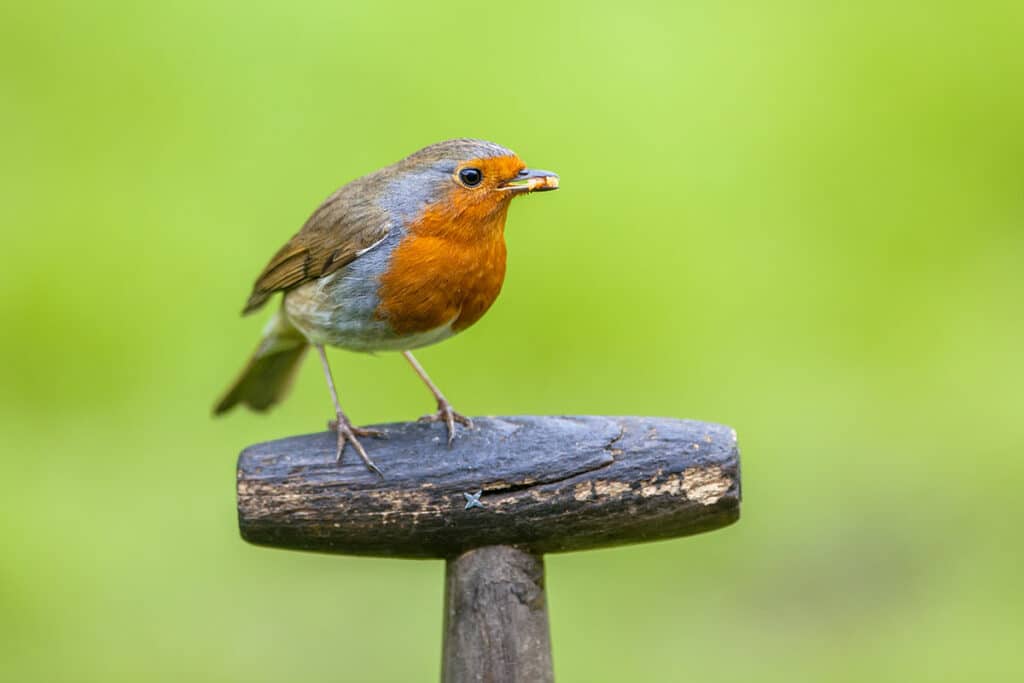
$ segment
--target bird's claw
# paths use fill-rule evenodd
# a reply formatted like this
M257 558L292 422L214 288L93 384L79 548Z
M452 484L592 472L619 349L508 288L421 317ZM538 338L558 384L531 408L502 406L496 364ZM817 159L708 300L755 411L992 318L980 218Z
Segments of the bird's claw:
M360 437L369 437L381 439L388 439L388 434L384 431L375 429L361 428L348 424L348 429L354 435ZM329 421L327 424L330 431L337 431L338 420L334 419Z
M438 401L438 411L434 414L421 417L418 421L422 423L442 422L446 423L448 434L447 446L451 447L455 437L455 424L456 422L470 429L474 427L471 419L455 411L447 401Z
M354 428L344 417L339 416L337 420L332 420L329 424L330 429L336 432L337 436L336 462L340 463L346 444L350 443L369 470L383 479L384 475L367 454L357 436L367 436L384 438L385 434L378 430Z

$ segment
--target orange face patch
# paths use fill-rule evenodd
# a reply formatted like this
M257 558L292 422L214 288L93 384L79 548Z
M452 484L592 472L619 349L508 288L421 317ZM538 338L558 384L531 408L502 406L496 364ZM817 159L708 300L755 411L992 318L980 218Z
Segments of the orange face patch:
M456 171L456 177L461 169L474 168L481 170L483 174L483 181L480 186L473 189L477 191L497 188L501 183L515 178L520 171L526 168L526 164L516 155L474 159L460 164Z
M495 223L493 214L498 213L504 214L513 195L501 187L503 183L516 177L520 170L526 168L525 163L515 155L471 160L458 165L453 175L451 191L446 200L432 207L427 211L446 215L430 217L425 215L415 228L419 232L452 229L470 238L475 233L492 229ZM477 170L483 175L478 185L468 187L459 176L465 170Z
M407 227L409 234L394 251L387 271L380 279L378 316L388 321L397 334L412 334L429 331L450 323L456 332L474 323L487 311L499 294L504 279L506 255L503 233L511 194L498 188L526 166L517 156L507 156L464 162L455 170L450 195L445 200L427 206L421 215ZM468 168L478 169L483 176L477 186L467 187L459 179L459 172Z

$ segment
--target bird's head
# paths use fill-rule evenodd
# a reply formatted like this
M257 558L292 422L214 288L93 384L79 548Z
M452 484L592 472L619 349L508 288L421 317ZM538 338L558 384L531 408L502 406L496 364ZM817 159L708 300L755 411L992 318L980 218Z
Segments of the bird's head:
M505 213L512 198L527 193L554 190L559 187L559 176L549 171L531 169L512 151L494 143L472 139L454 139L432 145L418 151L384 171L390 179L383 198L388 208L398 213L409 225L429 221L436 229L469 232L487 231L503 227Z

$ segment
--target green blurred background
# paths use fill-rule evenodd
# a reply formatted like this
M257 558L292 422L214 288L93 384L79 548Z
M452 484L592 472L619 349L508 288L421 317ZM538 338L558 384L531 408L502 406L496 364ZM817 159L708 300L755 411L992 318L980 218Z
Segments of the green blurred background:
M248 443L321 429L331 407L317 367L308 361L290 400L272 415L210 419L210 405L252 349L266 315L237 317L252 281L269 257L336 186L436 141L461 135L493 139L563 176L562 191L517 202L509 215L509 275L497 306L474 329L419 356L459 409L469 414L582 413L667 415L725 422L739 431L745 479L743 519L730 529L691 539L547 558L556 673L561 681L951 681L1023 676L1022 520L1024 225L1024 3L950 3L634 2L262 3L5 2L0 10L0 219L3 225L0 516L0 679L10 681L430 681L439 670L443 564L319 556L247 547L236 534L234 457ZM429 396L399 356L337 353L331 357L352 417L362 423L411 419L433 408Z

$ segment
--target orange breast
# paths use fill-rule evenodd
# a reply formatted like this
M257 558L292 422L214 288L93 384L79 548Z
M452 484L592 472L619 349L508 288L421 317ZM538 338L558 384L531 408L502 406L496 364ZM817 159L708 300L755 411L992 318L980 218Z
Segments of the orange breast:
M487 311L499 294L505 274L506 252L503 233L507 204L490 213L467 216L464 211L453 215L447 210L429 210L409 230L409 234L393 252L388 270L380 279L378 316L388 321L396 333L403 335L430 331L451 322L453 330L459 331L473 324Z

